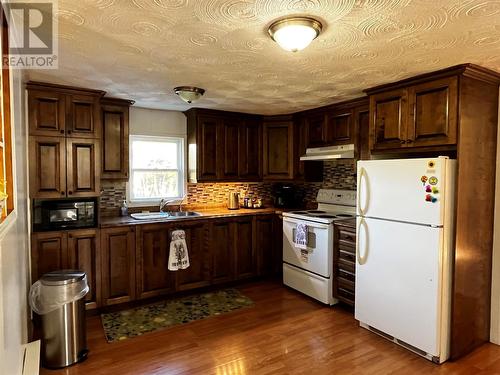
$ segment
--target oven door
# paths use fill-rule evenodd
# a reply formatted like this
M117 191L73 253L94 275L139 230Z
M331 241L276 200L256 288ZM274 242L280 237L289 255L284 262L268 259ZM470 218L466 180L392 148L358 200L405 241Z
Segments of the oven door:
M317 223L305 220L300 220L287 217L283 217L283 261L287 263L329 279L331 275L333 266L333 225ZM298 223L303 223L308 225L308 244L306 249L301 249L296 246L295 241L295 236L296 228Z

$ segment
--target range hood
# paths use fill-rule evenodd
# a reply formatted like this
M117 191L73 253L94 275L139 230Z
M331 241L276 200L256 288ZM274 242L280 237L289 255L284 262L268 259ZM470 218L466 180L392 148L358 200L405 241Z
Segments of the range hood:
M349 144L345 145L335 146L312 148L308 148L305 155L300 157L301 161L325 160L346 159L350 159L354 158L354 144Z

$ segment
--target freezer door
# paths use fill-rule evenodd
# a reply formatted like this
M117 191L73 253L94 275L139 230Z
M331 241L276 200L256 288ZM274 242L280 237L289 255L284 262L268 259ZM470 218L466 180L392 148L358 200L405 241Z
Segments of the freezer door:
M443 225L444 207L444 199L446 195L446 170L450 160L445 157L436 157L438 158L420 159L358 161L358 180L357 215L375 218L383 218L393 220L426 224L439 226Z
M355 319L434 356L439 356L440 349L442 314L442 260L441 245L443 229L411 224L393 222L375 219L366 219L357 217L358 228L355 297Z

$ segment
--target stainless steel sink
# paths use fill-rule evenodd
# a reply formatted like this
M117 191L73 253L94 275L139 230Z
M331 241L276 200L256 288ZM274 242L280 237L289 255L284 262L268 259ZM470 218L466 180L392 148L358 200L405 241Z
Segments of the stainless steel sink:
M138 213L134 213L129 216L137 220L145 220L166 219L172 219L184 217L191 217L200 216L201 214L197 212L191 211L186 211L182 212L158 212Z
M181 212L168 212L168 215L171 217L186 217L201 216L201 214L197 212L191 211L183 211Z

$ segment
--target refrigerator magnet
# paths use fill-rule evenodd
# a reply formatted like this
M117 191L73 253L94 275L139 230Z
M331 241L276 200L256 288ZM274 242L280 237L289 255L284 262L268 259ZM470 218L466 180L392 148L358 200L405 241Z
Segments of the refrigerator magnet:
M425 185L426 181L427 183L428 177L425 175L423 175L421 178L421 182Z
M428 193L425 197L425 201L430 202L432 202L432 196L429 194Z
M427 185L426 187L426 191L427 193L431 193L432 191L432 189L430 185Z
M430 176L429 183L432 185L437 185L438 181L438 178L434 176L432 176L431 178Z

